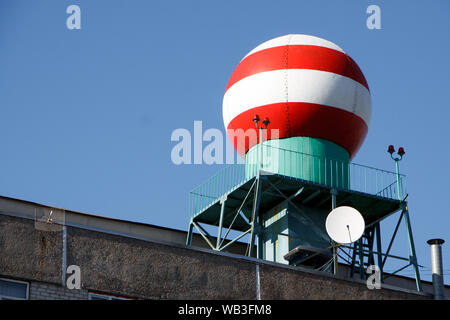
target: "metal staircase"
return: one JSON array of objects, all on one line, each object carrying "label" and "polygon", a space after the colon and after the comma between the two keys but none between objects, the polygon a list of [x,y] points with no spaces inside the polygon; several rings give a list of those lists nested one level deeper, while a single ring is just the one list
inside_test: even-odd
[{"label": "metal staircase", "polygon": [[373,249],[374,245],[375,233],[375,226],[367,228],[361,238],[353,244],[353,251],[350,276],[353,277],[357,269],[361,279],[366,279],[368,275],[364,271],[371,265],[375,265],[374,251]]}]

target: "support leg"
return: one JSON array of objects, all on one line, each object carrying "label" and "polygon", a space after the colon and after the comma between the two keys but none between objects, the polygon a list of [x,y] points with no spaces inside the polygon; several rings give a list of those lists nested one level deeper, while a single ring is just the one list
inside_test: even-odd
[{"label": "support leg", "polygon": [[260,172],[257,177],[257,183],[256,181],[254,200],[252,214],[251,228],[250,243],[249,251],[248,256],[250,256],[251,257],[253,253],[253,249],[255,241],[255,228],[257,228],[257,221],[258,221],[257,217],[259,214],[259,208],[262,184]]},{"label": "support leg", "polygon": [[[333,247],[333,274],[336,275],[337,275],[338,269],[338,259],[336,243],[333,242],[334,246]],[[332,206],[332,210],[336,208],[336,202],[337,190],[333,189],[331,191]]]},{"label": "support leg", "polygon": [[405,204],[404,212],[405,222],[407,227],[407,231],[409,240],[410,248],[410,261],[413,266],[415,274],[417,291],[422,292],[420,276],[418,267],[417,258],[413,237],[411,225],[407,205]]},{"label": "support leg", "polygon": [[358,247],[357,246],[358,243],[356,242],[354,242],[353,245],[352,260],[350,272],[350,277],[353,278],[355,270],[356,259]]},{"label": "support leg", "polygon": [[187,232],[186,246],[191,246],[192,240],[193,225],[192,222],[189,225],[188,234]]},{"label": "support leg", "polygon": [[216,250],[219,250],[220,245],[221,241],[222,226],[223,224],[224,215],[225,203],[227,198],[225,197],[220,200],[221,204],[221,208],[219,222],[217,239],[216,244]]},{"label": "support leg", "polygon": [[382,283],[384,280],[383,271],[382,254],[381,237],[380,224],[379,222],[375,225],[375,229],[377,241],[377,249],[378,255],[377,253],[378,262],[378,266],[380,270],[380,279]]},{"label": "support leg", "polygon": [[365,278],[364,269],[364,265],[363,240],[361,237],[358,241],[359,253],[359,267],[360,279],[364,279]]},{"label": "support leg", "polygon": [[259,231],[257,235],[258,239],[257,244],[257,258],[259,259],[263,259],[263,231],[261,217],[258,213],[257,218],[257,224],[259,227]]}]

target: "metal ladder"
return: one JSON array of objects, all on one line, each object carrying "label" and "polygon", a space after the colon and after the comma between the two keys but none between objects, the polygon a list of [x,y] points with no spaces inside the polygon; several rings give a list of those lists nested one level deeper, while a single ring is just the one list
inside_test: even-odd
[{"label": "metal ladder", "polygon": [[353,251],[350,275],[352,279],[357,269],[361,279],[366,279],[368,275],[366,275],[365,271],[368,266],[375,264],[375,261],[373,251],[375,231],[375,227],[371,227],[366,229],[360,239],[353,244]]}]

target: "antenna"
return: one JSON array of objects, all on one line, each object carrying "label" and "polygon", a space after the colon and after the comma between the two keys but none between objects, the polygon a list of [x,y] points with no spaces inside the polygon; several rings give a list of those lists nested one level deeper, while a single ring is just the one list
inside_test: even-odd
[{"label": "antenna", "polygon": [[354,208],[347,206],[343,206],[335,208],[331,211],[327,217],[325,225],[329,237],[337,243],[342,244],[349,244],[359,240],[363,233],[365,228],[365,222],[362,216],[359,211]]},{"label": "antenna", "polygon": [[47,222],[48,223],[52,223],[53,222],[52,219],[53,210],[51,210],[48,217]]}]

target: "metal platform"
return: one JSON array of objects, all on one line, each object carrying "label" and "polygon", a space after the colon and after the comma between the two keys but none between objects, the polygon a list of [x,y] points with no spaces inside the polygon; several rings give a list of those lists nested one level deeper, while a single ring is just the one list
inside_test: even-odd
[{"label": "metal platform", "polygon": [[[337,206],[347,205],[356,208],[364,217],[367,226],[370,226],[393,213],[401,209],[401,201],[385,197],[368,194],[360,192],[335,188],[315,183],[308,181],[270,173],[262,171],[261,174],[262,180],[260,205],[259,210],[263,212],[267,211],[288,198],[295,204],[307,205],[311,207],[329,209],[332,204],[332,189],[337,191],[336,197]],[[222,206],[222,199],[225,197],[222,227],[228,229],[231,225],[233,230],[244,231],[248,229],[250,224],[254,197],[254,193],[251,192],[256,184],[256,177],[253,177],[231,192],[218,199],[198,213],[192,217],[192,221],[203,223],[210,225],[219,226]],[[242,204],[241,213],[235,217],[236,211]]]},{"label": "metal platform", "polygon": [[[383,279],[383,268],[388,257],[404,261],[408,264],[394,273],[396,273],[412,265],[416,276],[417,290],[421,291],[420,278],[407,204],[403,196],[406,189],[404,176],[373,168],[360,166],[366,170],[376,170],[372,185],[365,178],[360,185],[349,184],[349,188],[340,188],[336,185],[325,184],[259,170],[252,176],[236,165],[229,167],[192,191],[190,201],[190,222],[186,244],[190,245],[194,227],[213,250],[226,251],[228,246],[248,235],[250,239],[246,255],[261,258],[263,254],[262,214],[283,203],[287,203],[300,213],[304,207],[329,211],[335,207],[347,205],[356,208],[363,216],[367,227],[362,238],[350,246],[341,245],[338,249],[330,240],[330,247],[334,253],[333,272],[337,273],[338,258],[351,265],[351,275],[358,273],[361,278],[366,278],[365,268],[376,263],[381,271],[381,279]],[[410,249],[410,257],[391,256],[390,251],[400,225],[403,220],[406,224]],[[385,252],[381,247],[380,221],[400,212],[399,220]],[[217,227],[217,236],[211,236],[201,224]],[[239,234],[230,240],[229,235],[231,230]],[[379,179],[377,175],[381,172],[383,178],[388,174],[388,179]],[[349,249],[352,253],[346,252],[342,249]],[[360,176],[366,178],[367,173]],[[303,212],[303,218],[308,216]]]}]

